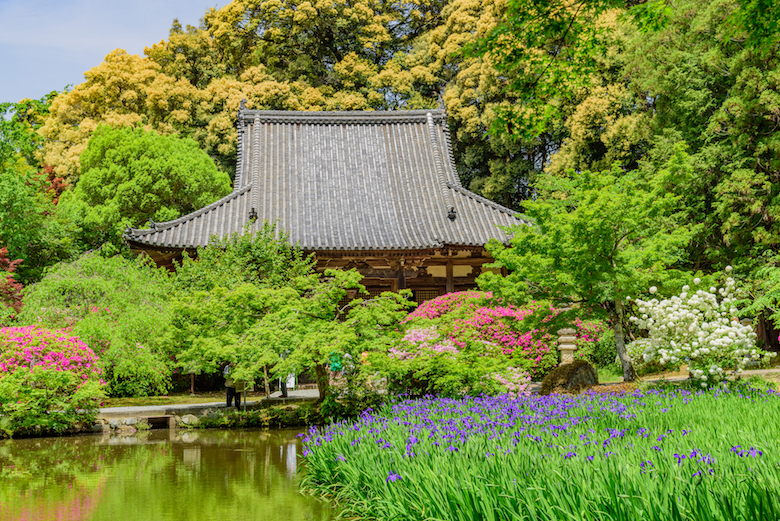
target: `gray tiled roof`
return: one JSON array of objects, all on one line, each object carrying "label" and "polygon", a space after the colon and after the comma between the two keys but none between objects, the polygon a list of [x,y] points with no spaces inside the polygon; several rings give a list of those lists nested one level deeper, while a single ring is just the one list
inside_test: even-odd
[{"label": "gray tiled roof", "polygon": [[188,248],[206,245],[212,235],[222,236],[241,231],[250,220],[250,212],[254,207],[258,218],[251,228],[257,229],[263,221],[276,222],[302,249],[311,251],[400,250],[432,249],[447,246],[482,246],[492,237],[507,243],[508,236],[496,226],[519,224],[515,212],[476,195],[461,186],[455,168],[444,114],[441,110],[377,112],[306,112],[241,110],[238,117],[238,154],[234,192],[211,205],[172,221],[156,224],[152,230],[128,229],[125,239],[148,246]]}]

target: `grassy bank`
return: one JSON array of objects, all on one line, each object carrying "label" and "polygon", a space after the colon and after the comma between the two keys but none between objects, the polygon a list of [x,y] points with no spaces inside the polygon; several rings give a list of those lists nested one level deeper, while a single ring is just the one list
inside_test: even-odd
[{"label": "grassy bank", "polygon": [[390,519],[434,519],[655,520],[732,520],[777,519],[780,515],[780,451],[776,443],[780,414],[780,398],[776,392],[743,389],[728,391],[653,390],[624,396],[594,395],[512,398],[434,399],[401,402],[374,414],[364,414],[357,423],[339,423],[323,429],[312,429],[304,443],[309,472],[304,485],[307,491],[336,497],[350,515]]}]

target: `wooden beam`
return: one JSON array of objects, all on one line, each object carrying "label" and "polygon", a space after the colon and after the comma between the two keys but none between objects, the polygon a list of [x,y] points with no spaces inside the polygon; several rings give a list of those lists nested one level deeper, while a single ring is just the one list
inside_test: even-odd
[{"label": "wooden beam", "polygon": [[448,260],[446,267],[446,293],[450,293],[454,291],[453,275],[453,262]]}]

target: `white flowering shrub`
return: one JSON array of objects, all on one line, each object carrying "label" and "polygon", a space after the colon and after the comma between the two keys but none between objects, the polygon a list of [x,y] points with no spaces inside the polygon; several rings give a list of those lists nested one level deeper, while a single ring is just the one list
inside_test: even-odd
[{"label": "white flowering shrub", "polygon": [[[683,285],[681,295],[659,301],[654,298],[648,301],[635,299],[639,316],[629,318],[637,326],[648,331],[650,337],[636,341],[644,345],[644,361],[657,362],[663,366],[678,367],[687,362],[689,371],[704,387],[716,384],[725,378],[724,370],[733,369],[738,375],[749,361],[766,361],[775,354],[764,352],[756,347],[756,335],[751,325],[740,325],[735,304],[735,280],[728,276],[723,288],[695,289]],[[702,282],[696,277],[693,282],[696,287]],[[650,287],[650,294],[658,290],[654,287]],[[726,267],[726,273],[730,272],[732,267]]]}]

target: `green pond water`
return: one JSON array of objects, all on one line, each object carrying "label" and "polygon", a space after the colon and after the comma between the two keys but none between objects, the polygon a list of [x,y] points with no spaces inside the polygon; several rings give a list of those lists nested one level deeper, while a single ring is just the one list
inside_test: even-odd
[{"label": "green pond water", "polygon": [[0,521],[63,520],[160,521],[325,520],[333,519],[333,511],[328,503],[300,494],[297,489],[302,473],[301,444],[297,430],[180,431],[153,430],[126,437],[102,435],[0,441]]}]

